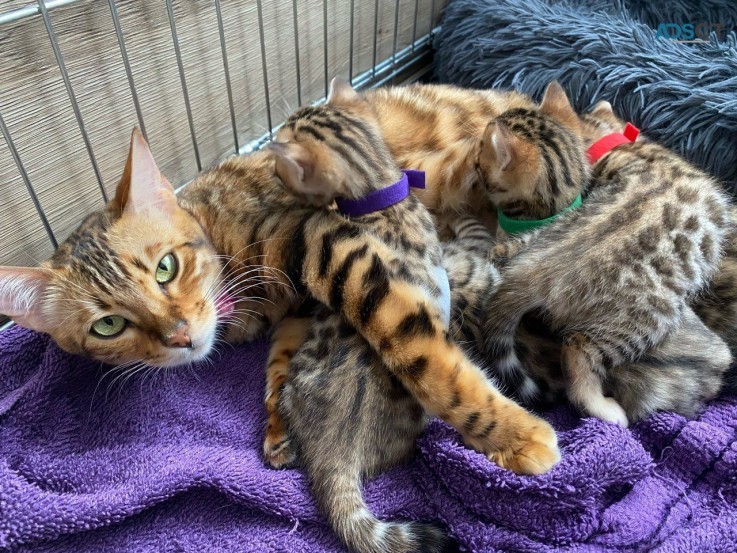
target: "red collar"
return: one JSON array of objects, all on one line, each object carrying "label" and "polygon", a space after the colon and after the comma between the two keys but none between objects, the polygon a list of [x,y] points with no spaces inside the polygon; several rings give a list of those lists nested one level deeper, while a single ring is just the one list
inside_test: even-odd
[{"label": "red collar", "polygon": [[609,134],[601,138],[591,145],[587,151],[587,155],[589,162],[593,165],[602,157],[611,150],[620,145],[635,141],[639,134],[639,130],[632,124],[628,122],[625,127],[623,133],[615,133]]}]

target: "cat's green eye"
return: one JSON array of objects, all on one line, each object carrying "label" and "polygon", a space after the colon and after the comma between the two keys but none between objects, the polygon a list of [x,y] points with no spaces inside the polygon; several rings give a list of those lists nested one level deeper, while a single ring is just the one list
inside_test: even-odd
[{"label": "cat's green eye", "polygon": [[95,322],[92,327],[92,332],[100,337],[109,338],[119,335],[125,328],[127,323],[126,319],[121,316],[115,315],[110,315],[102,318]]},{"label": "cat's green eye", "polygon": [[156,281],[160,284],[165,284],[173,280],[177,273],[178,266],[177,265],[177,261],[173,254],[169,253],[160,260],[156,269],[155,276]]}]

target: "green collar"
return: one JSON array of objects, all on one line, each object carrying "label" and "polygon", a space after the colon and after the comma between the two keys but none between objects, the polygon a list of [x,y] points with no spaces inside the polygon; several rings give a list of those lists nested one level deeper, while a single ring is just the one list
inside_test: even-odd
[{"label": "green collar", "polygon": [[498,209],[497,213],[499,226],[509,235],[514,235],[524,233],[542,227],[551,223],[563,214],[570,210],[579,208],[582,204],[582,197],[580,193],[572,203],[560,212],[544,219],[534,220],[526,220],[514,219],[504,214],[502,210]]}]

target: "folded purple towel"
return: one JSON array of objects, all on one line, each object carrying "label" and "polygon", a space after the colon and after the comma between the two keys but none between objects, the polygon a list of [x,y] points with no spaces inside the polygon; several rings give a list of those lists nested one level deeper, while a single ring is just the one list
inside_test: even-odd
[{"label": "folded purple towel", "polygon": [[[99,364],[64,354],[45,337],[15,327],[0,334],[0,548],[41,551],[286,551],[311,552],[343,550],[316,509],[304,475],[300,470],[275,471],[264,467],[260,454],[263,429],[264,343],[224,350],[215,365],[152,375],[137,375],[107,391],[109,376],[98,386],[102,373]],[[577,551],[646,550],[679,551],[729,551],[737,544],[737,399],[722,397],[692,421],[670,414],[659,414],[626,430],[592,419],[580,419],[564,406],[547,415],[559,432],[564,458],[552,472],[540,477],[519,477],[500,469],[460,444],[458,434],[440,422],[433,422],[420,441],[416,460],[368,483],[366,495],[371,508],[381,517],[441,521],[468,551],[553,551],[565,546]]]}]

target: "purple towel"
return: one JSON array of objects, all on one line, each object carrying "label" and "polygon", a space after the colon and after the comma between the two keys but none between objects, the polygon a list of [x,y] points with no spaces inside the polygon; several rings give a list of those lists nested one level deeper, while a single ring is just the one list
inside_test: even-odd
[{"label": "purple towel", "polygon": [[[216,364],[152,375],[137,375],[109,387],[110,375],[101,381],[100,365],[64,354],[45,337],[17,328],[0,334],[0,548],[23,551],[288,551],[311,552],[343,550],[316,509],[302,471],[269,469],[261,461],[265,343],[223,350]],[[414,461],[367,483],[366,495],[371,508],[381,517],[442,521],[467,551],[552,551],[567,547],[575,551],[730,551],[737,542],[737,399],[723,398],[713,402],[694,421],[670,414],[659,414],[626,430],[595,420],[577,418],[569,408],[560,407],[547,415],[559,432],[564,458],[558,467],[543,477],[519,477],[500,469],[461,445],[457,434],[441,422],[433,422],[419,442],[419,452]]]}]

